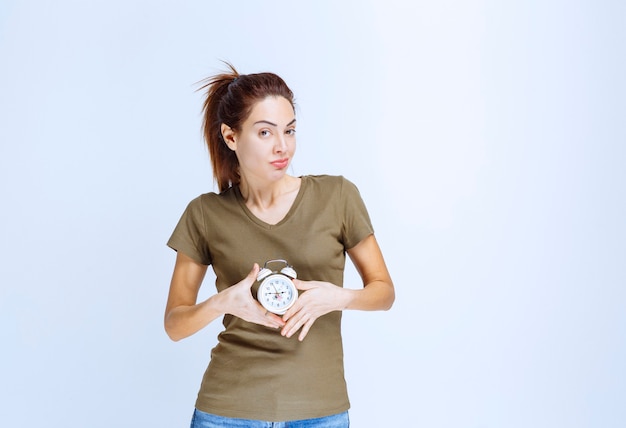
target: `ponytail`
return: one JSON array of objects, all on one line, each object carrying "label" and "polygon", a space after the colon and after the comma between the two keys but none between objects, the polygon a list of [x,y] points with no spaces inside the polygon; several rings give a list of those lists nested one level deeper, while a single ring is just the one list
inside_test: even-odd
[{"label": "ponytail", "polygon": [[230,149],[224,142],[221,131],[221,124],[224,122],[220,116],[220,106],[222,98],[227,94],[229,85],[239,77],[239,74],[232,65],[227,63],[227,65],[230,69],[230,73],[223,73],[209,78],[205,80],[203,86],[198,90],[206,90],[206,97],[203,106],[203,122],[202,127],[204,139],[208,149],[211,161],[214,179],[217,183],[220,192],[226,190],[233,184],[239,184],[240,179],[239,174],[239,164],[235,152]]}]

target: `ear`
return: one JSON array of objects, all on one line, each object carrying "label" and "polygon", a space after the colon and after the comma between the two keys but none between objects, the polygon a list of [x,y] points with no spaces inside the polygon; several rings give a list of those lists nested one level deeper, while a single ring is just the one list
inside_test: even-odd
[{"label": "ear", "polygon": [[236,136],[234,130],[227,125],[223,123],[221,125],[221,129],[222,137],[227,146],[233,151],[237,150],[236,149]]}]

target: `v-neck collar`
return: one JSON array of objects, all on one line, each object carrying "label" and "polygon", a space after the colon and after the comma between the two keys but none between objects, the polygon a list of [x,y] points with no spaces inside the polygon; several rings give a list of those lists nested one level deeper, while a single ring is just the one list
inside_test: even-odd
[{"label": "v-neck collar", "polygon": [[300,176],[301,181],[299,190],[290,208],[284,217],[280,221],[275,224],[270,224],[260,219],[255,215],[251,211],[246,205],[242,194],[238,185],[234,187],[236,199],[247,217],[253,222],[259,226],[268,230],[277,228],[288,221],[295,213],[303,197],[308,181],[308,176]]}]

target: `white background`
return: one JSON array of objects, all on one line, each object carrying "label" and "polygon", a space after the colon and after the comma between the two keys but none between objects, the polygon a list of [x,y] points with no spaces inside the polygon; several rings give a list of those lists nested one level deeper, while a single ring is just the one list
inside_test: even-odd
[{"label": "white background", "polygon": [[[169,341],[162,328],[162,316],[175,254],[164,245],[189,199],[215,188],[200,132],[201,95],[195,82],[224,68],[219,60],[229,60],[243,73],[272,71],[281,75],[295,92],[298,105],[298,152],[292,174],[342,174],[357,184],[368,206],[397,289],[396,305],[387,313],[345,313],[344,329],[347,373],[354,427],[622,427],[626,425],[626,271],[625,134],[626,102],[626,6],[622,1],[188,1],[29,1],[3,0],[0,10],[0,342],[0,425],[7,427],[187,427],[199,383],[220,326],[219,322],[179,344]],[[353,268],[347,271],[347,283],[359,286]],[[214,287],[207,281],[205,295]]]}]

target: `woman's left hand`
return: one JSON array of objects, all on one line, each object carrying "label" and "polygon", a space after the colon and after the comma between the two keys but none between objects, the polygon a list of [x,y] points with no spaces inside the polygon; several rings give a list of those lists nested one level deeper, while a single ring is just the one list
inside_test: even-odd
[{"label": "woman's left hand", "polygon": [[311,327],[318,318],[330,312],[338,310],[342,310],[347,306],[349,299],[349,290],[337,286],[328,282],[316,281],[305,281],[294,279],[294,285],[300,290],[304,291],[299,297],[294,304],[282,317],[286,324],[281,330],[281,334],[286,337],[290,337],[295,334],[298,330],[302,329],[297,340],[303,341]]}]

